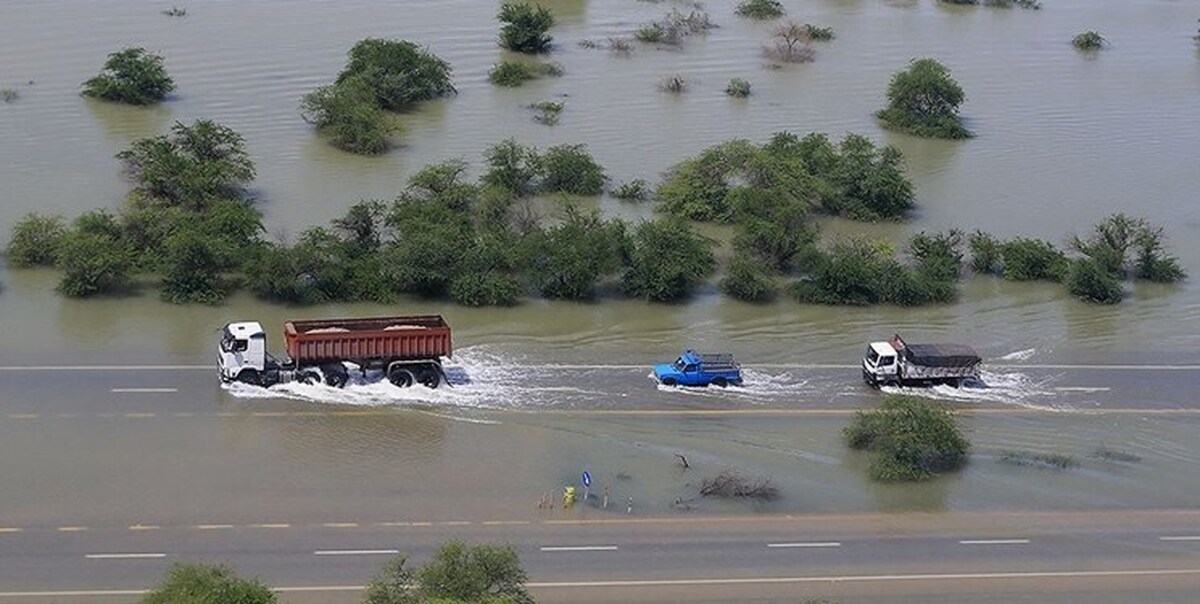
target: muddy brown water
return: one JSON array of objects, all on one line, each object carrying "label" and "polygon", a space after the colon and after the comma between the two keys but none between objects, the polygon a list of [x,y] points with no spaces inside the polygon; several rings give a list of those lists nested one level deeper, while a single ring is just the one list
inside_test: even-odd
[{"label": "muddy brown water", "polygon": [[[0,8],[0,87],[16,88],[21,98],[0,108],[0,231],[31,210],[72,216],[96,207],[116,208],[128,189],[113,155],[138,138],[160,133],[174,121],[213,118],[243,133],[259,169],[254,188],[272,237],[288,238],[338,215],[359,198],[393,198],[411,173],[430,162],[460,156],[478,166],[485,147],[508,136],[540,146],[585,142],[616,182],[656,175],[704,147],[736,136],[760,141],[777,131],[859,132],[903,149],[917,193],[918,211],[905,223],[871,225],[824,219],[826,235],[865,234],[898,241],[917,231],[956,227],[1061,241],[1116,210],[1142,215],[1165,227],[1171,248],[1190,272],[1199,272],[1200,58],[1193,41],[1196,5],[1158,0],[1106,3],[1051,1],[1040,11],[945,7],[930,1],[816,1],[784,3],[795,18],[836,29],[837,40],[817,45],[816,62],[774,69],[760,56],[770,25],[734,18],[730,1],[706,7],[719,28],[671,50],[641,45],[628,57],[578,47],[577,41],[626,34],[677,5],[669,2],[559,0],[547,3],[560,17],[552,59],[565,65],[567,75],[506,90],[489,85],[485,73],[506,54],[495,46],[494,3],[450,1],[303,3],[276,1],[195,3],[184,18],[167,18],[153,2],[11,1]],[[785,301],[755,307],[724,299],[710,285],[686,305],[666,306],[623,300],[578,305],[531,300],[513,309],[472,309],[412,300],[391,306],[339,305],[297,309],[266,305],[240,293],[220,307],[167,306],[151,292],[120,299],[73,301],[54,295],[54,272],[0,270],[0,365],[210,363],[217,328],[231,319],[262,319],[277,347],[284,318],[438,311],[448,316],[475,388],[460,396],[400,396],[391,403],[501,419],[502,426],[426,418],[397,432],[351,425],[227,426],[215,420],[163,429],[184,431],[214,489],[253,481],[254,464],[221,453],[227,438],[245,439],[244,456],[309,472],[315,493],[347,492],[347,467],[385,467],[398,434],[412,434],[398,481],[511,472],[495,489],[504,506],[518,506],[582,467],[647,467],[636,492],[664,510],[680,486],[669,462],[674,450],[692,451],[712,467],[736,466],[777,476],[789,496],[768,510],[890,509],[1005,506],[1182,505],[1190,501],[1197,450],[1186,418],[990,416],[971,427],[985,460],[933,490],[871,487],[835,437],[843,419],[724,420],[563,418],[507,421],[477,408],[594,409],[639,407],[850,406],[872,403],[876,395],[857,386],[854,365],[864,342],[892,334],[972,342],[994,363],[1089,364],[1198,364],[1200,290],[1195,279],[1176,286],[1137,285],[1120,306],[1099,308],[1070,299],[1059,286],[968,279],[954,305],[920,309],[811,307]],[[298,116],[299,97],[336,76],[352,43],[367,36],[406,38],[425,45],[452,63],[459,95],[407,113],[396,150],[375,159],[347,155],[321,142]],[[1195,405],[1196,372],[1177,372],[1152,385],[1148,378],[1017,369],[1000,371],[1001,394],[966,403],[988,406]],[[30,513],[60,488],[41,479],[43,468],[131,456],[140,447],[162,446],[164,437],[142,425],[106,428],[83,423],[46,429],[45,438],[6,439],[6,469],[25,489],[4,489],[4,502]],[[925,141],[881,130],[872,118],[892,73],[919,56],[935,56],[949,67],[969,95],[962,111],[978,138],[960,142]],[[761,389],[732,397],[678,397],[656,391],[645,378],[649,365],[687,346],[730,351],[759,372]],[[159,108],[128,108],[81,99],[78,84],[98,71],[106,52],[137,44],[162,54],[179,90]],[[1088,455],[1098,441],[1139,452],[1146,461],[1131,468],[1095,465],[1059,475],[999,465],[985,456],[1010,447]],[[292,409],[325,408],[309,392],[272,402],[217,390],[187,399],[196,413],[273,404]],[[412,507],[454,506],[469,479],[436,481]],[[1085,28],[1101,31],[1113,46],[1093,56],[1075,52],[1068,40]],[[550,98],[567,104],[557,127],[538,125],[525,105]],[[652,210],[605,197],[591,202],[607,214],[638,220]],[[730,100],[721,91],[732,76],[752,81],[750,99]],[[657,92],[656,83],[676,73],[691,83],[680,97]],[[0,402],[4,412],[36,412],[36,392]],[[173,480],[183,468],[149,464],[148,480]],[[337,406],[386,403],[388,395],[364,394]],[[843,364],[822,372],[772,365]],[[168,498],[147,500],[145,514],[171,507]],[[474,470],[465,467],[491,450],[504,452]],[[81,395],[70,412],[87,414],[89,402]],[[384,509],[367,496],[363,516]],[[60,379],[85,389],[87,375]],[[1068,394],[1056,388],[1112,387]]]}]

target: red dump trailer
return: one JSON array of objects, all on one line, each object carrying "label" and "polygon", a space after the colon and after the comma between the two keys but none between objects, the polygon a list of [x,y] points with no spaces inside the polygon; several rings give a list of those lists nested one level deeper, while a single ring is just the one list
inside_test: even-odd
[{"label": "red dump trailer", "polygon": [[441,315],[419,315],[365,318],[325,319],[287,321],[284,328],[287,358],[278,361],[267,353],[265,333],[258,322],[234,322],[225,327],[218,355],[222,379],[228,382],[238,381],[267,386],[290,381],[314,382],[319,380],[336,387],[344,386],[348,378],[346,362],[354,364],[364,373],[369,370],[382,370],[389,381],[402,388],[418,383],[434,389],[445,379],[441,359],[452,355],[452,340],[450,327]]}]

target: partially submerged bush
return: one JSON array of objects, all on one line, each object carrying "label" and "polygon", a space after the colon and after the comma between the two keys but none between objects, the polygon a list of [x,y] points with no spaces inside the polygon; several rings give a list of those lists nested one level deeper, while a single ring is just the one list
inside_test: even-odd
[{"label": "partially submerged bush", "polygon": [[969,444],[949,411],[932,403],[907,395],[886,395],[878,410],[858,412],[850,424],[843,429],[843,437],[849,447],[872,452],[868,473],[874,480],[891,482],[925,480],[945,472],[958,469],[965,463]]},{"label": "partially submerged bush", "polygon": [[538,112],[533,116],[534,121],[546,125],[554,125],[558,123],[562,112],[565,108],[565,104],[561,102],[549,101],[542,101],[529,105],[528,108]]},{"label": "partially submerged bush", "polygon": [[895,73],[887,90],[888,106],[876,114],[886,127],[922,137],[950,139],[964,139],[974,135],[964,127],[958,114],[959,107],[966,97],[960,85],[952,78],[948,69],[936,60],[927,58],[912,61],[908,69]]},{"label": "partially submerged bush", "polygon": [[1085,31],[1072,38],[1071,43],[1077,50],[1086,51],[1095,51],[1103,49],[1108,45],[1108,41],[1102,35],[1095,31]]},{"label": "partially submerged bush", "polygon": [[951,301],[956,294],[954,281],[918,268],[907,267],[893,258],[892,251],[887,245],[858,239],[835,243],[828,251],[821,254],[802,278],[791,285],[790,292],[796,300],[805,303],[864,306],[878,304],[892,304],[900,306],[914,306]]},{"label": "partially submerged bush", "polygon": [[767,477],[749,478],[736,471],[726,470],[714,477],[702,479],[699,490],[699,495],[703,497],[713,497],[755,499],[765,501],[771,501],[779,498],[779,491]]},{"label": "partially submerged bush", "polygon": [[836,35],[832,27],[822,27],[811,24],[804,24],[807,29],[810,39],[814,41],[830,41],[835,39]]},{"label": "partially submerged bush", "polygon": [[787,63],[807,63],[815,60],[816,52],[811,46],[812,34],[810,26],[790,20],[777,25],[772,32],[772,44],[763,50],[763,54],[768,58]]},{"label": "partially submerged bush", "polygon": [[92,230],[77,220],[76,229],[65,237],[58,251],[57,266],[64,273],[57,290],[66,296],[80,298],[125,292],[129,287],[132,267],[130,255],[120,241],[113,236]]},{"label": "partially submerged bush", "polygon": [[13,225],[11,238],[6,251],[8,265],[13,268],[24,268],[38,266],[52,266],[56,263],[60,246],[67,232],[63,217],[55,215],[42,215],[35,213],[29,213]]},{"label": "partially submerged bush", "polygon": [[778,289],[773,280],[770,270],[760,261],[756,261],[739,254],[734,256],[719,283],[719,289],[724,293],[732,298],[751,303],[762,303],[772,301],[778,293]]},{"label": "partially submerged bush", "polygon": [[1022,237],[1018,237],[1004,243],[1002,248],[1003,266],[1003,275],[1006,280],[1017,281],[1045,280],[1050,281],[1061,281],[1065,274],[1067,263],[1065,255],[1052,244],[1042,240]]},{"label": "partially submerged bush", "polygon": [[545,297],[554,299],[585,300],[595,296],[597,283],[602,279],[615,274],[621,267],[629,245],[624,223],[615,220],[603,221],[597,212],[583,212],[570,205],[566,210],[566,218],[561,224],[532,233],[523,243],[523,263],[535,288]]},{"label": "partially submerged bush", "polygon": [[375,95],[377,105],[381,108],[390,111],[404,110],[419,102],[452,94],[456,91],[450,79],[451,67],[447,62],[409,41],[369,38],[357,42],[348,53],[349,59],[346,66],[337,78],[336,83],[340,84],[352,78],[358,78],[370,85]]},{"label": "partially submerged bush", "polygon": [[642,42],[678,46],[688,37],[698,34],[702,34],[716,27],[706,12],[699,10],[693,10],[687,13],[674,9],[662,18],[656,21],[641,26],[634,32],[634,38]]},{"label": "partially submerged bush", "polygon": [[543,176],[541,187],[544,191],[566,193],[585,196],[598,195],[602,193],[604,184],[607,179],[603,168],[598,164],[587,150],[585,145],[577,144],[575,145],[559,145],[548,148],[540,160]]},{"label": "partially submerged bush", "polygon": [[553,38],[547,32],[554,24],[554,16],[550,10],[540,5],[528,2],[518,3],[505,2],[502,6],[497,18],[503,23],[500,34],[500,46],[513,51],[534,54],[549,51]]},{"label": "partially submerged bush", "polygon": [[194,302],[208,304],[216,304],[224,299],[226,292],[219,273],[220,264],[219,253],[212,240],[193,228],[183,228],[166,240],[166,261],[161,298],[165,301],[177,304]]},{"label": "partially submerged bush", "polygon": [[158,199],[170,204],[200,210],[219,198],[235,198],[241,195],[244,187],[255,177],[254,163],[247,154],[243,137],[232,129],[208,120],[198,120],[189,126],[176,121],[169,136],[159,136],[136,141],[116,156],[124,165],[126,172],[137,186],[137,193]]},{"label": "partially submerged bush", "polygon": [[694,231],[687,223],[680,220],[667,219],[644,222],[634,230],[628,269],[623,278],[622,286],[628,296],[656,302],[678,302],[689,296],[696,287],[711,275],[716,266],[712,250],[715,243]]},{"label": "partially submerged bush", "polygon": [[777,0],[744,0],[736,6],[735,12],[737,15],[755,19],[771,19],[780,17],[784,15],[785,11],[781,3]]},{"label": "partially submerged bush", "polygon": [[360,78],[349,78],[338,84],[321,87],[304,97],[301,104],[303,118],[329,139],[334,146],[345,151],[365,155],[375,155],[387,151],[390,146],[389,135],[396,129],[389,117],[377,104],[372,87]]},{"label": "partially submerged bush", "polygon": [[500,86],[515,87],[522,85],[523,83],[536,77],[534,67],[524,62],[516,61],[504,61],[494,66],[489,72],[489,79],[492,83]]},{"label": "partially submerged bush", "polygon": [[725,93],[729,96],[737,98],[744,98],[750,96],[751,92],[751,85],[747,80],[739,78],[734,78],[730,80],[725,89]]},{"label": "partially submerged bush", "polygon": [[109,101],[137,105],[147,105],[161,102],[175,87],[173,80],[168,76],[161,56],[151,53],[140,47],[130,47],[109,55],[101,73],[83,83],[82,95]]},{"label": "partially submerged bush", "polygon": [[232,568],[225,565],[193,564],[176,563],[168,571],[166,577],[140,600],[140,604],[212,604],[216,602],[234,604],[274,604],[277,600],[275,594],[267,585],[256,579],[249,580],[237,576]]},{"label": "partially submerged bush", "polygon": [[1115,304],[1120,302],[1124,296],[1124,292],[1119,280],[1094,259],[1076,259],[1070,263],[1065,280],[1069,292],[1076,297],[1087,302],[1099,304]]},{"label": "partially submerged bush", "polygon": [[1127,463],[1137,463],[1142,461],[1141,456],[1135,454],[1127,451],[1119,450],[1101,446],[1094,451],[1091,457],[1104,461],[1110,462]]},{"label": "partially submerged bush", "polygon": [[660,82],[659,87],[660,91],[676,94],[680,94],[686,90],[688,86],[687,82],[681,75],[674,75],[666,78]]},{"label": "partially submerged bush", "polygon": [[17,90],[10,88],[0,89],[0,101],[7,103],[11,103],[17,100],[21,96]]},{"label": "partially submerged bush", "polygon": [[643,179],[634,179],[634,180],[622,183],[616,187],[611,191],[611,195],[618,199],[634,201],[647,201],[651,196],[652,192],[651,187],[649,182]]},{"label": "partially submerged bush", "polygon": [[1098,266],[1118,279],[1130,278],[1169,283],[1181,280],[1186,276],[1177,259],[1166,253],[1163,241],[1162,228],[1150,225],[1145,218],[1134,218],[1118,213],[1107,218],[1093,227],[1093,233],[1086,238],[1074,237],[1070,240],[1071,248],[1095,262]]},{"label": "partially submerged bush", "polygon": [[1011,465],[1036,467],[1050,469],[1069,469],[1079,466],[1078,460],[1069,455],[1057,453],[1043,453],[1024,451],[1002,451],[997,458],[997,462]]},{"label": "partially submerged bush", "polygon": [[495,186],[517,195],[523,195],[533,191],[537,180],[542,173],[541,157],[535,148],[522,145],[510,138],[489,148],[484,154],[489,168],[482,178],[482,182],[486,185]]}]

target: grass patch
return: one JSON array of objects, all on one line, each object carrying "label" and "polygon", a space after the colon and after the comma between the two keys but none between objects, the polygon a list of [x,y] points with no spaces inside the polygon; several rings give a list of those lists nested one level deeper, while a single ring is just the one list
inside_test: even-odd
[{"label": "grass patch", "polygon": [[1102,35],[1095,31],[1085,31],[1075,36],[1071,41],[1072,46],[1081,51],[1097,51],[1106,47],[1109,43]]},{"label": "grass patch", "polygon": [[516,87],[520,86],[527,81],[534,79],[536,75],[533,67],[523,62],[513,61],[504,61],[495,65],[489,73],[489,80],[495,85],[507,87]]},{"label": "grass patch", "polygon": [[747,80],[739,78],[734,78],[730,80],[725,89],[725,93],[729,96],[737,98],[745,98],[751,95],[751,85]]},{"label": "grass patch", "polygon": [[1078,460],[1072,456],[1058,453],[1041,453],[1025,451],[1002,451],[997,458],[998,462],[1012,465],[1036,467],[1050,469],[1068,469],[1080,466]]},{"label": "grass patch", "polygon": [[878,409],[857,413],[851,424],[845,427],[842,432],[847,445],[854,449],[872,452],[868,473],[872,479],[885,482],[918,481],[929,479],[943,472],[955,470],[964,465],[970,444],[963,435],[950,411],[933,403],[908,395],[887,395]]}]

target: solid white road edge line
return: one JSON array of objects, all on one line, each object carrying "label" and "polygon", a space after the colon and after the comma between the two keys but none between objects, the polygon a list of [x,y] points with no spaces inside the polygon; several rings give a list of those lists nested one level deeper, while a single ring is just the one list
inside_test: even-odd
[{"label": "solid white road edge line", "polygon": [[400,552],[396,549],[376,549],[374,550],[319,550],[312,552],[318,556],[339,556],[362,555],[394,555]]},{"label": "solid white road edge line", "polygon": [[85,559],[102,560],[133,559],[159,559],[167,557],[165,553],[107,553],[103,554],[86,554]]},{"label": "solid white road edge line", "polygon": [[958,544],[967,545],[1011,545],[1030,544],[1030,539],[993,539],[991,540],[960,540]]},{"label": "solid white road edge line", "polygon": [[1163,536],[1159,537],[1160,542],[1161,541],[1173,542],[1178,541],[1200,541],[1200,535],[1191,535],[1187,536]]},{"label": "solid white road edge line", "polygon": [[618,550],[618,546],[612,545],[599,545],[595,546],[545,546],[538,548],[543,552],[569,552],[592,551],[614,551]]},{"label": "solid white road edge line", "polygon": [[797,542],[795,543],[768,543],[767,548],[826,548],[841,547],[841,542]]}]

